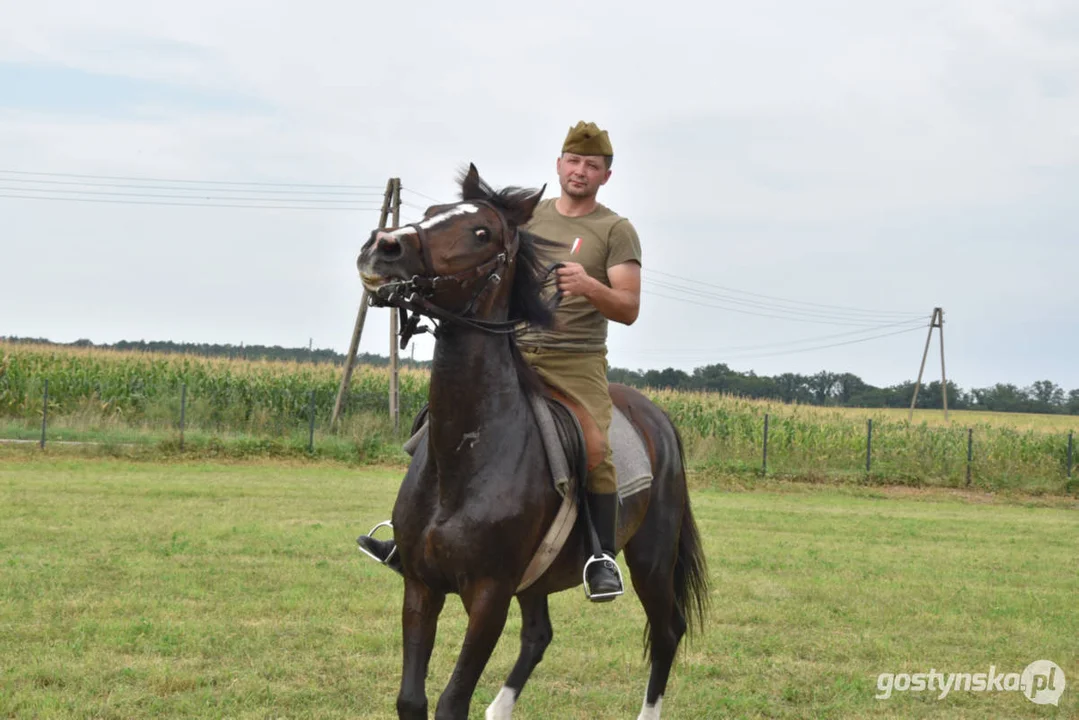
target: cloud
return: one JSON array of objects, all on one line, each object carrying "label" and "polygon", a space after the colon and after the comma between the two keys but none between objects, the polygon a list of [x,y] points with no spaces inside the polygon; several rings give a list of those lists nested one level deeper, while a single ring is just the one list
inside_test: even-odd
[{"label": "cloud", "polygon": [[[838,0],[809,4],[792,2],[587,5],[558,1],[522,9],[506,3],[380,5],[337,3],[163,3],[118,1],[104,4],[24,5],[9,11],[0,36],[0,169],[203,179],[383,185],[390,175],[403,178],[408,219],[432,198],[453,199],[456,169],[472,160],[493,183],[557,187],[552,171],[559,140],[576,119],[594,119],[610,129],[617,156],[614,177],[601,199],[633,220],[642,234],[645,265],[686,279],[810,302],[905,311],[944,306],[950,362],[960,383],[1027,382],[1042,376],[1076,387],[1077,320],[1075,188],[1079,182],[1079,13],[1073,3],[963,0],[885,4]],[[0,307],[23,307],[17,315],[0,312],[0,326],[25,334],[211,340],[347,346],[359,293],[353,260],[378,214],[91,206],[0,199],[0,239],[8,263],[26,270],[0,287]],[[739,315],[646,294],[640,320],[631,328],[611,327],[613,365],[690,367],[726,358],[717,348],[785,341],[843,329]],[[744,360],[759,372],[850,370],[879,383],[912,377],[923,341],[914,334],[819,352]],[[387,342],[384,312],[372,312],[363,349],[383,352]],[[51,288],[47,304],[25,303],[44,284]],[[430,338],[420,338],[416,356],[429,356]],[[1023,332],[1031,350],[1007,341]]]},{"label": "cloud", "polygon": [[0,63],[0,88],[4,88],[0,100],[0,108],[61,114],[76,114],[115,119],[141,115],[161,115],[187,109],[222,112],[254,112],[267,109],[250,99],[235,94],[158,81],[150,81],[123,75],[100,74],[59,66],[13,63]]}]

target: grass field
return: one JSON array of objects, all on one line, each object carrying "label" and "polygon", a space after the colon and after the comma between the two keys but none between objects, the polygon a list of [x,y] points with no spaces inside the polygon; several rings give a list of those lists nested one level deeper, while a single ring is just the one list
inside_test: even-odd
[{"label": "grass field", "polygon": [[[78,718],[392,718],[400,665],[400,578],[357,554],[353,538],[390,512],[401,471],[307,462],[137,463],[5,452],[0,461],[0,716]],[[1078,502],[1062,497],[1015,499],[958,491],[815,486],[767,481],[750,493],[707,487],[697,478],[693,499],[705,543],[714,590],[706,632],[689,644],[673,671],[664,706],[664,718],[1070,718],[1079,716],[1079,552]],[[515,718],[636,718],[647,675],[639,641],[644,617],[632,591],[610,605],[590,606],[578,589],[551,598],[555,640],[521,699]],[[1037,659],[1053,660],[1069,680],[1059,707],[1035,705],[1017,692],[954,692],[941,700],[922,692],[897,692],[887,700],[874,699],[882,672],[1018,672]],[[463,633],[464,612],[452,598],[443,614],[427,690],[433,703],[447,678]],[[472,717],[481,718],[516,656],[519,615],[515,609],[473,702]]]}]

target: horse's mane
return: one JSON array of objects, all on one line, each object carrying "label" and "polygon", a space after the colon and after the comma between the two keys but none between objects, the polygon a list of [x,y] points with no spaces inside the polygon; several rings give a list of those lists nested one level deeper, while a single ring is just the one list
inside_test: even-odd
[{"label": "horse's mane", "polygon": [[[537,251],[538,247],[553,247],[554,243],[521,227],[529,220],[546,186],[536,189],[509,186],[496,191],[480,177],[474,166],[460,173],[461,200],[483,200],[502,212],[510,226],[517,230],[519,240],[507,319],[520,321],[534,327],[549,328],[554,324],[554,307],[544,300],[542,294],[548,272],[542,264]],[[543,382],[522,356],[515,335],[509,335],[510,348],[522,387],[527,391],[543,393],[545,389]]]}]

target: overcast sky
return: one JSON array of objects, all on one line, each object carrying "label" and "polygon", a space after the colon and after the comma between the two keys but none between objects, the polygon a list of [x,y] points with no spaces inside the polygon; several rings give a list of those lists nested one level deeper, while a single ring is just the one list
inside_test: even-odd
[{"label": "overcast sky", "polygon": [[[633,327],[611,326],[610,363],[631,368],[693,367],[718,361],[762,374],[848,370],[877,385],[915,377],[932,307],[944,307],[948,375],[965,388],[1050,379],[1070,389],[1079,381],[1079,3],[1030,0],[779,1],[694,3],[533,3],[201,2],[0,2],[0,195],[0,228],[0,334],[104,342],[141,339],[347,348],[361,291],[354,260],[377,220],[376,195],[329,195],[342,188],[306,189],[309,201],[355,199],[361,210],[301,210],[142,205],[147,195],[188,193],[74,183],[79,175],[210,181],[372,186],[377,195],[390,176],[400,177],[411,206],[455,198],[454,175],[471,161],[492,184],[558,187],[553,167],[566,129],[582,118],[608,128],[616,154],[613,177],[599,199],[634,222],[641,236],[646,280],[640,318]],[[192,184],[205,197],[276,197],[276,205],[296,204],[297,186],[270,196],[228,185]],[[361,350],[387,352],[388,310],[370,312]],[[416,358],[429,358],[433,344],[427,336],[414,341]],[[936,334],[926,375],[940,377]],[[912,329],[908,332],[821,349],[810,349]]]}]

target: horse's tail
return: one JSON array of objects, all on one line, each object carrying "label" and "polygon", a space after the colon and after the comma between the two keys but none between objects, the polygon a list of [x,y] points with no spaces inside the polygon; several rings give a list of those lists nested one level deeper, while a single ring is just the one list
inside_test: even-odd
[{"label": "horse's tail", "polygon": [[[674,573],[674,589],[676,605],[687,624],[687,632],[690,636],[696,631],[703,629],[704,619],[709,602],[710,587],[706,561],[699,531],[691,509],[688,486],[685,491],[685,501],[682,522],[680,529]],[[683,475],[686,467],[684,450],[681,437],[676,427],[674,428]]]}]

